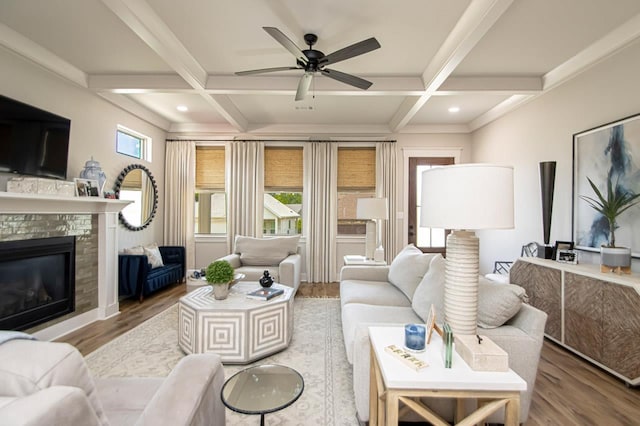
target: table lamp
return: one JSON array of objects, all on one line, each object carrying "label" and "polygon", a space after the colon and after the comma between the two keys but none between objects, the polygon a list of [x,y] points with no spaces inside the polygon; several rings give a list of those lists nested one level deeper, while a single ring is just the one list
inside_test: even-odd
[{"label": "table lamp", "polygon": [[432,168],[422,173],[421,209],[420,226],[453,230],[447,237],[444,303],[445,321],[449,323],[454,334],[465,335],[476,334],[477,316],[479,264],[479,240],[473,231],[485,229],[512,229],[514,225],[514,208],[513,167],[487,164],[463,164]]},{"label": "table lamp", "polygon": [[376,260],[384,260],[384,250],[382,246],[380,237],[381,233],[377,226],[379,221],[388,219],[388,202],[387,198],[357,198],[356,219],[367,219],[366,226],[366,234],[365,255],[367,259],[372,260],[376,252],[380,254],[376,256]]}]

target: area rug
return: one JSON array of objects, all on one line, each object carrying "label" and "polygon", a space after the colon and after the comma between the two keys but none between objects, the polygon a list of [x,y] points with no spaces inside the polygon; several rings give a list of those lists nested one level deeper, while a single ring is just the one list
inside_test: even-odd
[{"label": "area rug", "polygon": [[[304,379],[305,387],[303,394],[292,406],[266,416],[266,425],[357,425],[352,385],[352,371],[346,357],[341,328],[339,299],[324,299],[296,298],[294,306],[294,332],[290,346],[283,351],[249,365],[278,364],[289,366],[300,372]],[[165,377],[184,355],[177,343],[178,309],[175,305],[86,356],[87,365],[96,377],[121,377],[125,376],[148,377]],[[239,414],[227,409],[227,425],[259,424],[259,417]],[[226,378],[248,366],[229,366],[224,367]]]}]

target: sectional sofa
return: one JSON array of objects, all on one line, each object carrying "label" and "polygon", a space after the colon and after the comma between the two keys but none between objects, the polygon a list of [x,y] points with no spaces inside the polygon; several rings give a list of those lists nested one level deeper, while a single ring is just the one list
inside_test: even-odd
[{"label": "sectional sofa", "polygon": [[[440,254],[424,254],[414,246],[407,246],[394,260],[390,266],[344,266],[341,271],[340,293],[343,334],[348,360],[353,366],[353,385],[357,415],[361,421],[369,421],[369,392],[370,350],[368,334],[368,327],[374,325],[399,325],[425,322],[431,305],[435,306],[439,318],[435,321],[440,323],[444,305],[444,279],[445,261]],[[510,284],[502,284],[481,280],[479,290],[478,333],[487,336],[506,351],[509,356],[509,366],[527,382],[527,390],[521,394],[521,424],[527,420],[543,339],[547,314],[523,302],[525,298],[524,289]],[[453,401],[438,399],[426,403],[444,418],[451,421],[453,412]],[[488,418],[490,422],[504,423],[503,413]]]}]

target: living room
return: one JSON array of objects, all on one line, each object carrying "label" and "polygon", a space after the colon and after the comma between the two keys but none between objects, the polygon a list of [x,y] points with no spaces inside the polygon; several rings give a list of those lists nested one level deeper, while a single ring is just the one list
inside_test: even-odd
[{"label": "living room", "polygon": [[[2,2],[1,15],[0,94],[72,120],[66,178],[78,177],[88,159],[98,160],[107,177],[107,188],[112,188],[120,172],[131,163],[143,163],[157,180],[159,199],[157,214],[147,228],[135,232],[117,225],[117,250],[165,240],[166,146],[166,139],[196,140],[222,147],[231,140],[261,140],[268,143],[305,145],[301,140],[334,140],[341,144],[370,146],[379,141],[396,141],[397,220],[394,229],[395,246],[400,250],[408,241],[408,157],[457,156],[460,163],[494,163],[514,166],[515,226],[512,230],[480,231],[480,273],[491,273],[495,260],[516,260],[524,243],[543,240],[538,163],[551,160],[557,163],[550,241],[573,241],[573,134],[638,114],[640,55],[639,33],[640,9],[636,2],[572,1],[559,6],[548,3],[532,5],[521,1],[461,2],[447,6],[429,2],[413,2],[394,18],[389,6],[352,5],[278,2],[267,5],[199,3],[192,11],[176,11],[162,1],[135,2],[98,0],[74,5],[47,2],[38,12],[18,1]],[[293,57],[261,28],[268,25],[278,28],[301,47],[303,32],[314,31],[319,37],[316,47],[327,53],[374,35],[383,47],[360,57],[339,63],[335,68],[374,81],[370,96],[354,94],[355,90],[319,75],[303,103],[293,101],[301,73],[255,77],[232,76],[236,71],[296,64]],[[115,135],[120,125],[152,139],[151,161],[134,159],[115,152]],[[230,252],[226,235],[195,236],[194,269]],[[344,255],[364,252],[364,236],[338,236],[333,260],[339,269]],[[580,263],[598,263],[597,253],[580,251]],[[192,99],[191,114],[175,111],[176,103]],[[447,112],[446,107],[466,100],[457,116]],[[323,32],[332,20],[329,9],[345,14]],[[11,174],[1,173],[0,190],[4,191]],[[228,48],[224,40],[233,39],[236,34],[243,42]],[[406,23],[409,28],[400,41],[393,37]],[[640,272],[638,260],[633,258],[632,271]],[[254,7],[259,8],[251,16],[239,17]],[[303,235],[300,252],[307,251]],[[304,10],[313,11],[317,16],[305,16]],[[388,15],[389,24],[378,17]],[[637,400],[637,393],[625,396]]]}]

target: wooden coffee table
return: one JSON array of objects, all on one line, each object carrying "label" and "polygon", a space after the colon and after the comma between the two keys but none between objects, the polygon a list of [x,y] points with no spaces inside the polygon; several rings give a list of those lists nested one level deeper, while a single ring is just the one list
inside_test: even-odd
[{"label": "wooden coffee table", "polygon": [[232,287],[226,300],[215,300],[210,285],[199,288],[182,297],[179,302],[179,346],[186,354],[214,352],[220,355],[223,363],[245,364],[267,356],[286,348],[291,340],[293,329],[293,310],[294,290],[290,287],[274,283],[272,287],[284,289],[284,293],[268,301],[248,299],[246,294],[260,287],[257,282],[239,282]]}]

